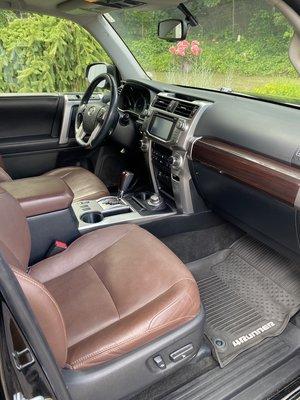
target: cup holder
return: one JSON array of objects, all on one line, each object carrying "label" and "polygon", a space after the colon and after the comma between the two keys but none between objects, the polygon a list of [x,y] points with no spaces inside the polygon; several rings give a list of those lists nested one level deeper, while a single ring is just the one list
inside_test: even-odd
[{"label": "cup holder", "polygon": [[85,223],[91,224],[95,224],[100,223],[103,219],[104,218],[102,213],[100,212],[88,212],[81,215],[80,219]]}]

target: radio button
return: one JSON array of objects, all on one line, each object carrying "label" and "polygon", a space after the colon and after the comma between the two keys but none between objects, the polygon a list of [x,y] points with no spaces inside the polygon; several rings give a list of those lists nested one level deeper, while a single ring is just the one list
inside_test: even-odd
[{"label": "radio button", "polygon": [[178,120],[176,126],[179,130],[184,131],[186,128],[186,122],[183,120]]}]

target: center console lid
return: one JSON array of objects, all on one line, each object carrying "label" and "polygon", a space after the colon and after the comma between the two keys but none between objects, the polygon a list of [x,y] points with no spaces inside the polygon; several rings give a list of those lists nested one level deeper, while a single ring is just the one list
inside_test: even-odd
[{"label": "center console lid", "polygon": [[41,176],[37,177],[33,177],[6,182],[1,183],[0,186],[3,188],[18,200],[25,213],[26,217],[30,217],[57,211],[66,209],[70,207],[74,196],[70,188],[65,184],[63,180],[57,177],[45,176],[46,177]]}]

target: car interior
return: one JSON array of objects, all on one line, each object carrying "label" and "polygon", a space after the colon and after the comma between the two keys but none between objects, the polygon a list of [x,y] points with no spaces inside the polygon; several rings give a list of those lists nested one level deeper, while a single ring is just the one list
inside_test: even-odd
[{"label": "car interior", "polygon": [[[300,383],[300,141],[300,104],[261,99],[225,90],[219,91],[173,84],[150,79],[105,17],[111,10],[159,9],[179,6],[183,16],[178,31],[178,20],[161,21],[157,32],[161,39],[175,29],[177,37],[184,39],[186,29],[192,29],[196,21],[188,8],[174,0],[156,1],[25,0],[0,1],[0,7],[55,16],[75,21],[92,34],[107,51],[114,64],[96,62],[86,67],[87,86],[85,93],[35,93],[1,94],[0,99],[0,197],[1,382],[3,398],[24,399],[115,400],[170,399],[298,399]],[[300,6],[297,0],[271,0],[292,24],[295,32],[289,55],[296,69],[300,64]]]}]

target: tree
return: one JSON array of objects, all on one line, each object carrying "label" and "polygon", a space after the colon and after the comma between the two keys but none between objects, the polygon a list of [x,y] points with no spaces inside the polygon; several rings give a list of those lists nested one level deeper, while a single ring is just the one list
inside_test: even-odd
[{"label": "tree", "polygon": [[81,91],[86,88],[85,71],[87,64],[98,61],[109,61],[107,55],[99,45],[88,33],[73,22],[48,16],[32,15],[27,14],[20,18],[10,16],[2,21],[2,26],[0,30],[0,91],[5,92],[22,92]]}]

